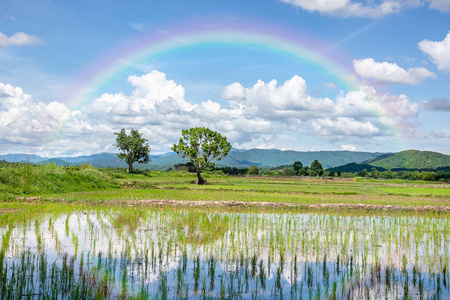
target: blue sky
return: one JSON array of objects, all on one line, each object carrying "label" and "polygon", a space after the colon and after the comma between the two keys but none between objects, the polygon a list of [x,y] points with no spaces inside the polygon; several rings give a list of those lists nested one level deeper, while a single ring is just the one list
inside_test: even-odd
[{"label": "blue sky", "polygon": [[[305,151],[322,150],[342,150],[389,152],[411,149],[428,150],[450,154],[450,0],[407,0],[361,1],[342,0],[154,1],[7,1],[0,2],[0,153],[34,153],[47,156],[82,155],[114,150],[114,133],[123,128],[140,130],[149,141],[153,153],[167,152],[178,139],[183,128],[206,126],[223,133],[236,148],[273,148]],[[199,33],[210,30],[211,38],[185,44],[196,29]],[[171,46],[155,52],[144,52],[159,41],[169,42]],[[227,30],[245,38],[223,42],[221,35]],[[295,42],[300,52],[286,51],[279,41]],[[322,63],[314,62],[314,52],[320,56]],[[253,43],[253,34],[265,37]]]}]

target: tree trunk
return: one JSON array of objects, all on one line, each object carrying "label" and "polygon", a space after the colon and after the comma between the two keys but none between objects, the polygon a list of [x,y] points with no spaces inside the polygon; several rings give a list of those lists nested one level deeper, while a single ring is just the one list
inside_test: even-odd
[{"label": "tree trunk", "polygon": [[197,170],[197,176],[198,178],[196,184],[201,185],[207,184],[206,180],[204,180],[201,176],[201,170]]},{"label": "tree trunk", "polygon": [[130,173],[132,172],[132,164],[128,164],[127,172]]}]

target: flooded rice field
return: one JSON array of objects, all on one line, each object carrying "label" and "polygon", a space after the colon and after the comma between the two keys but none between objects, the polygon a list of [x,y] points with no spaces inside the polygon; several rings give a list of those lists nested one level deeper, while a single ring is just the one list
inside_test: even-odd
[{"label": "flooded rice field", "polygon": [[449,285],[450,223],[448,218],[397,216],[348,216],[309,214],[273,214],[152,210],[132,208],[99,208],[40,215],[22,222],[11,222],[0,229],[2,244],[0,256],[0,299],[208,299],[213,298],[234,299],[450,299]]}]

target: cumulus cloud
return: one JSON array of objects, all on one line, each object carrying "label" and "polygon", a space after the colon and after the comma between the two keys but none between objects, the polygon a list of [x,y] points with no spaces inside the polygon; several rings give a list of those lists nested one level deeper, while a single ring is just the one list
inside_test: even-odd
[{"label": "cumulus cloud", "polygon": [[316,98],[312,97],[308,94],[306,82],[302,77],[295,75],[280,86],[275,79],[267,83],[260,80],[252,87],[245,90],[246,97],[243,104],[246,113],[258,117],[268,120],[277,121],[282,120],[287,123],[300,123],[306,120],[331,112],[333,104],[332,100],[325,98]]},{"label": "cumulus cloud", "polygon": [[335,140],[340,140],[346,137],[352,136],[357,137],[368,137],[380,135],[381,129],[374,124],[370,121],[361,122],[351,118],[345,117],[339,117],[334,119],[330,118],[324,118],[311,121],[311,125],[314,131],[319,134],[324,138]]},{"label": "cumulus cloud", "polygon": [[420,107],[425,110],[436,111],[450,111],[450,102],[448,99],[444,98],[432,98],[434,99],[423,101],[421,102]]},{"label": "cumulus cloud", "polygon": [[246,92],[244,88],[240,83],[236,82],[235,83],[228,85],[221,94],[220,96],[222,99],[229,100],[241,100],[245,99],[246,96]]},{"label": "cumulus cloud", "polygon": [[4,142],[26,144],[36,144],[50,133],[55,132],[71,118],[71,114],[70,109],[60,102],[52,102],[48,104],[34,102],[30,95],[24,93],[22,89],[11,85],[0,82],[0,139]]},{"label": "cumulus cloud", "polygon": [[[372,137],[383,134],[382,126],[386,122],[392,122],[391,126],[399,121],[404,122],[417,116],[418,105],[410,102],[409,98],[405,95],[378,94],[373,87],[363,86],[356,90],[346,93],[340,92],[334,101],[328,98],[317,98],[309,95],[306,83],[300,76],[294,76],[279,86],[275,79],[267,83],[260,80],[253,86],[242,91],[241,95],[246,95],[236,106],[240,108],[245,115],[266,120],[285,126],[286,130],[294,131],[300,126],[311,128],[315,135],[330,140],[340,140],[350,136],[357,137],[367,136]],[[384,116],[383,120],[373,116]]]},{"label": "cumulus cloud", "polygon": [[442,41],[434,41],[424,40],[418,43],[419,49],[430,57],[431,61],[436,65],[438,69],[443,71],[450,72],[450,31]]},{"label": "cumulus cloud", "polygon": [[301,8],[310,12],[317,12],[323,15],[346,18],[350,17],[369,18],[379,18],[391,14],[396,13],[409,8],[419,7],[424,5],[428,5],[430,9],[435,9],[444,12],[450,11],[450,2],[447,0],[383,0],[379,1],[365,0],[360,1],[350,0],[281,0],[281,1]]},{"label": "cumulus cloud", "polygon": [[323,15],[329,15],[337,17],[351,17],[372,18],[376,18],[398,12],[405,5],[404,1],[387,0],[383,1],[379,4],[373,4],[373,1],[363,1],[357,2],[350,0],[280,0],[286,3],[292,4],[310,12],[317,12]]},{"label": "cumulus cloud", "polygon": [[[24,145],[42,153],[51,152],[55,155],[74,154],[85,154],[106,151],[113,151],[114,133],[122,128],[139,130],[149,141],[154,151],[167,151],[179,137],[182,129],[199,126],[206,126],[223,134],[237,147],[272,147],[276,144],[279,134],[299,135],[303,136],[308,135],[333,142],[352,138],[352,142],[369,138],[386,135],[385,123],[402,121],[406,123],[415,118],[418,108],[417,104],[411,103],[406,95],[379,94],[371,87],[361,87],[357,90],[346,93],[340,92],[334,99],[313,97],[309,95],[305,80],[299,76],[294,76],[280,85],[275,79],[267,83],[259,79],[253,86],[244,87],[239,83],[232,83],[223,90],[222,97],[227,103],[208,100],[195,104],[186,100],[184,87],[167,78],[164,73],[155,70],[140,76],[129,76],[128,81],[133,88],[130,93],[105,93],[79,110],[72,111],[60,102],[43,103],[35,101],[21,89],[7,84],[0,84],[0,143],[11,145]],[[59,131],[61,140],[50,139]],[[403,126],[411,129],[415,126]]]},{"label": "cumulus cloud", "polygon": [[382,62],[377,62],[370,58],[365,58],[367,59],[353,60],[354,71],[361,77],[368,79],[373,79],[378,82],[392,84],[405,84],[414,85],[419,84],[423,80],[430,77],[435,78],[437,77],[434,73],[423,67],[410,68],[406,70],[400,67],[396,63]]},{"label": "cumulus cloud", "polygon": [[27,33],[19,32],[15,33],[11,36],[9,37],[6,35],[0,32],[0,47],[2,48],[6,48],[12,46],[20,46],[38,43],[42,43],[42,41],[35,36],[26,34]]},{"label": "cumulus cloud", "polygon": [[339,147],[344,151],[356,151],[356,147],[354,145],[350,144],[344,145],[344,144]]}]

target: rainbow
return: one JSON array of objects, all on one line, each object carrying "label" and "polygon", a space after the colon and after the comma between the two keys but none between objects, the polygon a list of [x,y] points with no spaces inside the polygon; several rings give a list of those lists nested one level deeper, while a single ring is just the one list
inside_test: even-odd
[{"label": "rainbow", "polygon": [[334,50],[326,52],[328,45],[321,43],[303,32],[295,32],[275,26],[270,26],[251,21],[246,23],[226,20],[224,21],[215,21],[206,25],[194,22],[183,24],[160,31],[138,36],[133,39],[126,41],[109,54],[97,60],[86,68],[76,82],[71,87],[62,98],[66,105],[73,109],[79,109],[93,100],[93,94],[103,89],[108,83],[125,74],[133,67],[146,59],[174,51],[181,51],[186,48],[201,48],[211,45],[221,45],[241,47],[254,46],[274,52],[292,56],[307,62],[335,78],[338,83],[343,84],[349,91],[357,87],[352,77],[351,66],[347,66],[341,61],[351,61],[343,59],[344,55],[338,53]]}]

